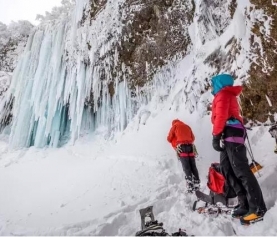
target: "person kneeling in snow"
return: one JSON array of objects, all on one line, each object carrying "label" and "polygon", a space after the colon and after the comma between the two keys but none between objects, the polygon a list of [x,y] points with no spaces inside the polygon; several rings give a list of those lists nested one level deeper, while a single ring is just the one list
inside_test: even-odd
[{"label": "person kneeling in snow", "polygon": [[271,126],[269,130],[269,132],[271,135],[275,140],[275,146],[274,153],[277,153],[277,124],[276,124],[272,126]]},{"label": "person kneeling in snow", "polygon": [[[233,86],[234,80],[232,76],[228,74],[221,74],[212,78],[212,93],[214,97],[212,105],[212,109],[213,139],[212,144],[214,149],[220,152],[220,163],[223,175],[233,187],[238,197],[239,205],[233,212],[233,217],[240,217],[241,223],[249,223],[263,216],[267,210],[264,201],[262,192],[256,178],[252,172],[251,172],[246,154],[245,140],[246,136],[246,130],[243,124],[243,120],[239,112],[239,105],[236,98],[242,91],[242,86]],[[223,139],[224,147],[221,147],[220,143]]]},{"label": "person kneeling in snow", "polygon": [[183,170],[186,176],[185,177],[187,184],[187,193],[191,193],[195,190],[199,190],[200,182],[199,175],[195,160],[195,147],[193,143],[195,139],[194,135],[191,129],[188,125],[177,119],[172,121],[172,126],[167,137],[168,142],[170,142],[172,146],[176,151],[179,158],[181,162]]}]

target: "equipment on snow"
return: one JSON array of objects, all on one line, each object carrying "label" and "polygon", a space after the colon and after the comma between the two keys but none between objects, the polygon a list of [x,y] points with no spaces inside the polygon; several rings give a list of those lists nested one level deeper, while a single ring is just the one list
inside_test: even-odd
[{"label": "equipment on snow", "polygon": [[[206,214],[218,216],[216,215],[221,214],[232,214],[232,211],[234,207],[238,205],[238,201],[236,197],[234,198],[227,198],[225,197],[221,194],[216,194],[211,191],[209,195],[206,194],[198,190],[199,191],[195,191],[195,192],[197,199],[194,203],[192,209],[193,211],[197,211],[200,214]],[[204,206],[197,207],[197,205],[199,201],[205,202]]]},{"label": "equipment on snow", "polygon": [[247,133],[246,136],[248,143],[249,148],[246,146],[248,152],[252,161],[251,165],[250,163],[250,168],[253,173],[255,174],[257,172],[261,178],[260,172],[259,174],[259,170],[263,168],[262,165],[261,165],[257,162],[254,160],[254,156],[252,150],[249,139]]},{"label": "equipment on snow", "polygon": [[250,163],[250,168],[253,173],[255,173],[259,171],[259,170],[263,168],[258,162],[254,161],[252,161],[251,165]]},{"label": "equipment on snow", "polygon": [[219,165],[217,164],[212,164],[210,168],[209,169],[208,177],[208,181],[207,185],[208,187],[213,193],[222,194],[224,193],[224,188],[225,180],[224,176],[220,173],[218,169],[219,169]]},{"label": "equipment on snow", "polygon": [[[212,163],[209,169],[207,186],[209,187],[210,191],[209,195],[202,192],[198,190],[195,192],[197,199],[194,203],[192,207],[193,211],[198,211],[198,213],[219,214],[221,213],[230,214],[234,207],[238,205],[238,199],[235,194],[233,190],[229,187],[227,187],[224,176],[220,173],[220,167],[218,163]],[[205,202],[205,205],[197,208],[197,205],[199,201]]]},{"label": "equipment on snow", "polygon": [[155,220],[153,212],[153,206],[148,206],[148,207],[141,209],[140,208],[141,224],[141,230],[136,233],[136,236],[188,236],[185,230],[179,229],[180,230],[176,232],[171,234],[171,235],[168,234],[163,227],[163,223],[160,223],[156,220]]},{"label": "equipment on snow", "polygon": [[[235,211],[239,209],[237,208],[242,208],[241,204],[239,205],[237,204],[242,203],[241,197],[237,197],[233,189],[229,187],[225,178],[220,171],[220,165],[217,163],[213,163],[209,169],[207,186],[209,187],[210,191],[209,195],[202,192],[198,190],[195,192],[197,199],[194,203],[192,209],[194,211],[196,211],[201,214],[207,214],[212,215],[216,217],[220,214],[225,214],[229,215],[230,214],[234,217]],[[245,214],[241,215],[235,215],[236,217],[240,218],[240,223],[243,225],[249,225],[263,220],[263,217],[266,211],[261,211],[258,213],[247,214],[247,209]],[[204,206],[197,207],[199,201],[205,202]]]}]

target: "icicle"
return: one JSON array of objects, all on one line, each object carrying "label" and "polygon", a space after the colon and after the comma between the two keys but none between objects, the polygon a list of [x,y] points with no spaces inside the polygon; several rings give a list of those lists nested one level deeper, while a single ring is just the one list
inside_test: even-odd
[{"label": "icicle", "polygon": [[[86,15],[90,8],[89,0],[78,0],[74,11],[71,17],[39,26],[29,38],[24,52],[19,61],[13,76],[12,83],[8,92],[9,99],[14,98],[13,111],[14,118],[11,127],[10,142],[13,147],[24,147],[33,145],[37,147],[51,146],[56,147],[68,141],[74,142],[83,132],[100,130],[105,132],[106,137],[112,137],[117,132],[123,131],[131,120],[141,108],[148,110],[147,106],[153,106],[154,109],[158,108],[157,104],[165,101],[173,90],[173,96],[185,90],[184,86],[193,90],[198,87],[192,81],[188,84],[184,83],[182,78],[173,72],[184,68],[191,63],[192,57],[188,57],[187,61],[170,63],[159,69],[152,82],[147,83],[143,88],[137,88],[137,97],[133,98],[127,84],[128,79],[124,72],[128,72],[131,76],[130,68],[124,64],[120,65],[122,70],[117,76],[113,75],[113,70],[118,70],[119,55],[116,46],[122,38],[122,25],[120,7],[126,0],[113,0],[107,1],[105,8],[98,12],[93,21]],[[190,94],[189,98],[194,108],[199,95]],[[191,78],[193,68],[186,68],[189,74],[186,78]],[[108,86],[111,81],[113,85],[113,93],[110,92]],[[182,101],[183,94],[177,101]]]}]

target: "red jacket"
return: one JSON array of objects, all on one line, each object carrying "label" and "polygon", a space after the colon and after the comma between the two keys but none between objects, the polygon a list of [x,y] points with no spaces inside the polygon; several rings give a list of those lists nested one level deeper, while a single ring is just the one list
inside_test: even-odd
[{"label": "red jacket", "polygon": [[191,144],[194,142],[195,138],[193,133],[190,127],[181,121],[177,119],[172,121],[172,126],[167,137],[168,142],[170,142],[173,148],[176,148],[178,144],[182,144],[186,143],[187,144]]},{"label": "red jacket", "polygon": [[212,105],[212,116],[211,118],[213,126],[213,130],[212,134],[217,135],[223,132],[225,126],[228,119],[232,117],[238,120],[243,123],[243,119],[240,115],[239,105],[236,96],[238,96],[242,91],[242,86],[227,86],[220,90],[215,96]]}]

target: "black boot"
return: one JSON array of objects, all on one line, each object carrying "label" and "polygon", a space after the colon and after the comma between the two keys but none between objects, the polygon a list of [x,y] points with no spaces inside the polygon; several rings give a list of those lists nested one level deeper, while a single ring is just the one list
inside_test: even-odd
[{"label": "black boot", "polygon": [[245,196],[238,196],[238,200],[239,204],[237,207],[235,207],[232,213],[232,217],[235,218],[239,218],[247,214],[249,210],[247,200]]},{"label": "black boot", "polygon": [[196,191],[200,189],[200,180],[198,180],[194,179],[193,182],[193,187],[194,191]]},{"label": "black boot", "polygon": [[187,191],[185,192],[189,193],[193,193],[194,189],[193,180],[192,182],[192,177],[186,177],[188,176],[185,177],[186,181]]}]

